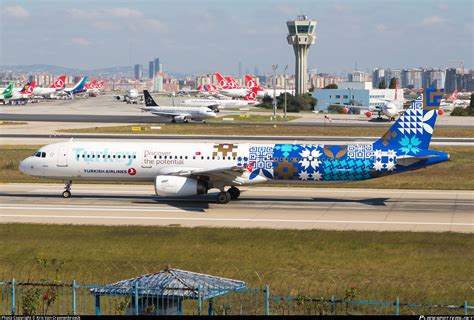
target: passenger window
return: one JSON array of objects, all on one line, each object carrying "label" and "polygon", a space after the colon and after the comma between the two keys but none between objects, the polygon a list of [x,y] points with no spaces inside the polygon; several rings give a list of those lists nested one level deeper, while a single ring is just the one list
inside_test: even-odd
[{"label": "passenger window", "polygon": [[82,158],[85,158],[85,156],[86,155],[82,154]]},{"label": "passenger window", "polygon": [[155,159],[158,157],[155,155],[154,158]]},{"label": "passenger window", "polygon": [[134,155],[133,158],[136,159],[136,155]]},{"label": "passenger window", "polygon": [[193,155],[193,159],[196,159],[195,155],[194,157]]}]

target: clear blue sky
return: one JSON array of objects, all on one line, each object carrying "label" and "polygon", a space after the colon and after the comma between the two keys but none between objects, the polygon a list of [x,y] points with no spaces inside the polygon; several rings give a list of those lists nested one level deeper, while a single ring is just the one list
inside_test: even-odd
[{"label": "clear blue sky", "polygon": [[437,67],[458,66],[455,61],[462,58],[466,67],[473,68],[474,17],[472,0],[392,1],[371,0],[349,1],[301,1],[208,1],[146,1],[142,0],[100,1],[2,0],[0,7],[0,28],[1,39],[0,64],[9,65],[42,63],[85,69],[128,65],[138,63],[146,65],[153,57],[160,57],[166,71],[190,73],[213,72],[236,74],[239,61],[252,72],[255,65],[262,71],[271,71],[271,64],[288,65],[291,71],[294,67],[293,49],[286,42],[286,22],[303,13],[318,21],[316,43],[310,50],[308,65],[322,72],[346,72],[352,70],[357,60],[360,71],[380,66],[396,68],[409,67]]}]

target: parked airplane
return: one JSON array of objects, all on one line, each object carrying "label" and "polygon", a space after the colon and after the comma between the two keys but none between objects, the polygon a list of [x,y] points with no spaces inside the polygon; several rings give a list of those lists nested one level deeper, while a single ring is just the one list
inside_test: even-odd
[{"label": "parked airplane", "polygon": [[468,100],[458,99],[458,94],[459,94],[457,89],[455,89],[453,93],[446,99],[442,99],[441,101],[441,105],[442,107],[455,106],[461,106],[468,105],[470,101],[471,100]]},{"label": "parked airplane", "polygon": [[63,92],[71,96],[72,96],[75,94],[85,92],[84,86],[86,83],[88,77],[86,76],[84,77],[82,77],[78,83],[73,87],[67,88],[64,89]]},{"label": "parked airplane", "polygon": [[128,104],[137,104],[140,102],[138,101],[143,101],[143,94],[139,94],[137,89],[129,89],[125,95],[117,95],[113,97],[118,101],[126,102]]},{"label": "parked airplane", "polygon": [[[248,75],[245,75],[245,78],[246,84],[249,89],[256,88],[257,88],[257,94],[256,98],[258,99],[262,99],[266,96],[268,96],[273,97],[274,91],[273,89],[264,89],[259,86],[255,81],[253,78]],[[282,94],[287,93],[294,95],[296,91],[292,90],[289,90],[275,89],[275,96],[277,97]]]},{"label": "parked airplane", "polygon": [[197,107],[165,106],[159,106],[155,101],[147,90],[144,90],[145,103],[146,107],[140,109],[150,112],[159,116],[171,118],[171,123],[182,122],[187,123],[191,120],[201,121],[205,122],[207,119],[216,117],[215,113],[212,109],[205,107]]},{"label": "parked airplane", "polygon": [[67,198],[71,196],[71,183],[78,180],[135,182],[140,181],[154,183],[157,196],[183,197],[204,194],[211,189],[218,189],[217,203],[226,203],[240,196],[239,186],[271,182],[290,183],[316,183],[332,181],[354,181],[365,180],[419,169],[449,160],[449,153],[428,149],[438,113],[439,105],[444,90],[426,89],[380,139],[368,144],[328,145],[273,143],[264,144],[204,143],[117,142],[104,142],[70,141],[43,146],[31,156],[21,161],[19,168],[23,173],[33,176],[66,181],[63,197]]},{"label": "parked airplane", "polygon": [[187,99],[180,102],[184,105],[195,106],[202,106],[213,107],[217,106],[218,108],[233,107],[245,107],[255,105],[259,103],[256,100],[256,89],[251,90],[243,100],[237,99],[224,100],[216,99]]},{"label": "parked airplane", "polygon": [[216,73],[216,76],[218,80],[218,84],[220,88],[218,92],[229,97],[242,98],[246,96],[247,96],[249,90],[245,88],[233,88],[229,83],[220,73]]},{"label": "parked airplane", "polygon": [[403,105],[403,100],[398,99],[398,82],[396,82],[395,95],[394,100],[387,100],[379,99],[381,104],[373,107],[369,107],[369,112],[366,113],[366,117],[370,118],[372,112],[378,112],[378,119],[382,119],[382,114],[386,116],[390,121],[394,121],[396,118],[396,116],[403,114],[404,110]]},{"label": "parked airplane", "polygon": [[59,91],[65,88],[65,82],[66,76],[62,74],[55,82],[51,83],[48,87],[44,88],[39,87],[35,87],[32,94],[36,96],[51,97]]},{"label": "parked airplane", "polygon": [[26,104],[31,96],[35,87],[36,82],[32,81],[34,82],[28,83],[20,90],[19,91],[15,90],[13,82],[8,85],[8,86],[3,92],[0,96],[0,99],[3,103],[4,104],[8,103],[19,102],[23,104]]}]

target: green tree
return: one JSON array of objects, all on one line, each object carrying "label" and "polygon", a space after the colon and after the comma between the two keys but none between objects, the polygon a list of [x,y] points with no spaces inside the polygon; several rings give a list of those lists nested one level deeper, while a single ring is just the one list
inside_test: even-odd
[{"label": "green tree", "polygon": [[338,85],[336,84],[329,84],[322,89],[338,89]]},{"label": "green tree", "polygon": [[471,93],[470,102],[469,108],[472,110],[474,110],[474,93]]},{"label": "green tree", "polygon": [[378,88],[381,89],[386,89],[386,84],[384,79],[382,79],[379,83],[379,84]]},{"label": "green tree", "polygon": [[393,78],[390,79],[389,89],[396,89],[397,83],[397,79],[393,77]]}]

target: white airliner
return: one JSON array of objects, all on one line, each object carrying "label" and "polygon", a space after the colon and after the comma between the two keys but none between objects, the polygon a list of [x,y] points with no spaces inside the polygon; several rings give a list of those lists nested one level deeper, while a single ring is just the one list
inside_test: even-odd
[{"label": "white airliner", "polygon": [[232,87],[230,83],[219,73],[216,73],[217,81],[218,79],[219,93],[220,93],[227,96],[235,98],[242,98],[248,95],[249,91],[249,89],[245,88],[238,88]]},{"label": "white airliner", "polygon": [[228,107],[246,107],[258,104],[259,103],[256,99],[256,93],[257,93],[256,89],[252,89],[244,99],[232,99],[228,100],[218,99],[187,99],[180,102],[184,105],[195,106],[215,106],[223,108]]},{"label": "white airliner", "polygon": [[146,107],[140,109],[150,112],[159,116],[164,117],[171,118],[171,123],[181,122],[188,123],[189,120],[202,121],[205,123],[206,119],[212,118],[216,118],[216,114],[211,108],[205,107],[193,107],[171,106],[159,106],[155,101],[147,90],[144,90],[143,92],[145,99],[145,103]]},{"label": "white airliner", "polygon": [[331,145],[274,143],[259,144],[249,143],[172,143],[150,142],[104,142],[72,141],[52,144],[42,147],[31,156],[20,162],[19,169],[23,172],[32,176],[65,181],[66,189],[63,193],[63,197],[70,198],[72,181],[84,180],[95,181],[117,181],[132,182],[141,181],[154,183],[156,195],[163,197],[178,197],[193,196],[207,193],[211,189],[218,189],[217,203],[226,203],[240,196],[239,186],[257,184],[266,182],[312,184],[333,181],[357,181],[371,179],[419,169],[449,160],[449,153],[429,149],[431,139],[438,114],[439,103],[444,91],[431,87],[418,97],[405,112],[388,130],[385,134],[373,143],[362,144],[352,143],[346,145],[336,144]]},{"label": "white airliner", "polygon": [[138,93],[138,90],[136,89],[131,89],[124,95],[117,95],[113,97],[118,101],[123,101],[127,103],[128,104],[138,104],[138,100],[144,97],[143,96],[143,95]]},{"label": "white airliner", "polygon": [[276,90],[270,89],[266,89],[262,88],[257,84],[253,78],[248,75],[245,75],[245,79],[247,87],[251,90],[256,87],[257,91],[256,99],[262,99],[266,96],[274,97],[273,96],[274,92],[275,93],[275,97],[277,97],[286,92],[287,93],[292,95],[296,95],[294,90],[274,89]]},{"label": "white airliner", "polygon": [[50,98],[52,97],[61,90],[65,88],[65,82],[66,76],[62,75],[54,82],[48,87],[35,87],[33,91],[33,95],[36,96],[41,96]]}]

